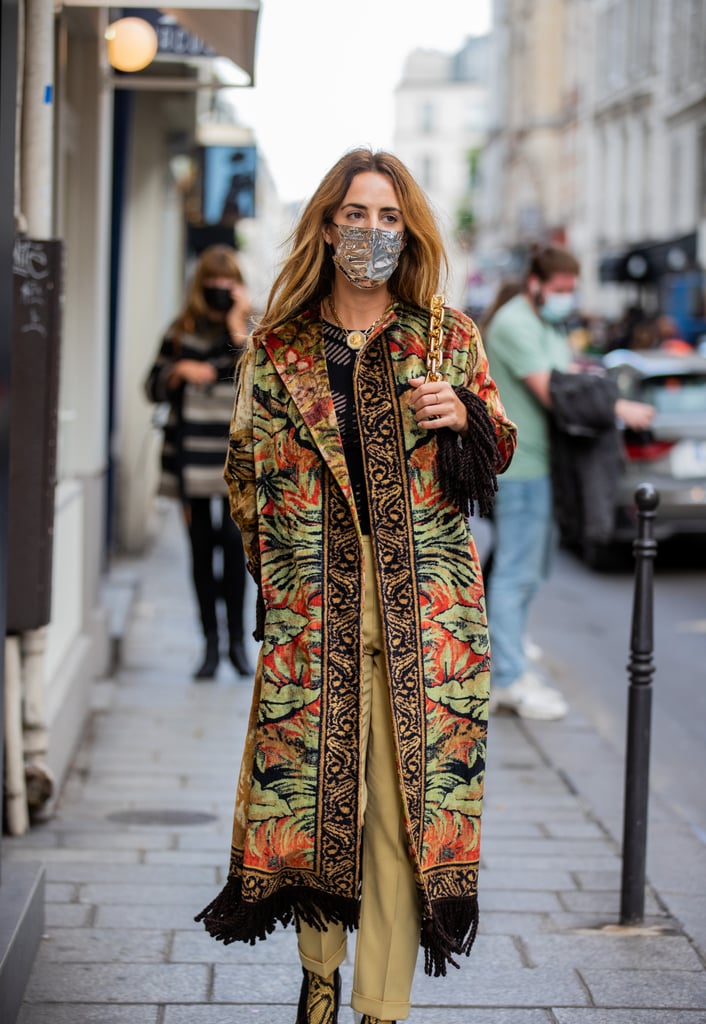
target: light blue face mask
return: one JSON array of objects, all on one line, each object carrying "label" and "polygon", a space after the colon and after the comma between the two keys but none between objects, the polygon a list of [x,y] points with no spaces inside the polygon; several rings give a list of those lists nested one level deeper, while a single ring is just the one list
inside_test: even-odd
[{"label": "light blue face mask", "polygon": [[566,293],[551,293],[547,295],[544,302],[539,308],[540,316],[549,323],[554,324],[559,324],[566,320],[574,311],[576,307],[576,300],[574,291]]}]

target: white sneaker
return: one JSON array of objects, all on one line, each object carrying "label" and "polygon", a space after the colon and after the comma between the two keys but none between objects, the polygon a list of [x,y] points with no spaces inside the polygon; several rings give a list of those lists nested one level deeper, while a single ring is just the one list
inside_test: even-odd
[{"label": "white sneaker", "polygon": [[507,687],[491,688],[490,710],[505,709],[512,711],[522,718],[541,720],[555,720],[563,718],[568,713],[568,705],[560,691],[546,685],[538,676],[531,672],[526,672]]},{"label": "white sneaker", "polygon": [[526,636],[523,643],[523,647],[525,656],[528,660],[536,662],[541,661],[543,656],[543,649],[528,636]]}]

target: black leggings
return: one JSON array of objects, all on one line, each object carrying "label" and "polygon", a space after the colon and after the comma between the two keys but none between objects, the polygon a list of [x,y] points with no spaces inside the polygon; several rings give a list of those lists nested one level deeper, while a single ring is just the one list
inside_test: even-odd
[{"label": "black leggings", "polygon": [[[192,557],[192,574],[204,635],[214,634],[218,631],[216,605],[219,595],[225,601],[230,642],[243,642],[243,601],[245,586],[245,559],[240,532],[230,516],[227,496],[221,499],[201,498],[188,500],[187,507],[191,512],[188,528]],[[222,577],[217,576],[214,569],[214,554],[217,547],[221,547],[223,554]],[[220,508],[220,516],[216,515]]]}]

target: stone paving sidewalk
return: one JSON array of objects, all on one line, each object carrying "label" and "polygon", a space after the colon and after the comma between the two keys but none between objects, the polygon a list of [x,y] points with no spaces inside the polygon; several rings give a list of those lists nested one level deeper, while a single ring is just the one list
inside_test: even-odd
[{"label": "stone paving sidewalk", "polygon": [[[189,677],[199,652],[183,536],[172,508],[160,512],[159,541],[145,560],[124,565],[120,571],[140,579],[117,676],[96,684],[95,714],[53,818],[21,838],[5,839],[4,856],[11,861],[36,860],[47,865],[46,931],[18,1020],[28,1024],[294,1024],[300,977],[293,929],[281,930],[256,947],[217,944],[192,919],[222,885],[228,856],[233,795],[251,688],[224,663],[215,682],[196,684]],[[664,888],[649,879],[644,926],[634,929],[619,928],[621,765],[587,722],[572,712],[564,722],[527,724],[501,715],[491,721],[480,904],[481,924],[473,955],[445,979],[428,979],[418,966],[410,1024],[703,1024],[706,1020],[704,934],[706,871],[702,847],[688,836],[665,807],[650,806],[651,856]],[[354,1016],[347,1003],[353,969],[350,949],[344,975],[342,1024],[353,1024]]]}]

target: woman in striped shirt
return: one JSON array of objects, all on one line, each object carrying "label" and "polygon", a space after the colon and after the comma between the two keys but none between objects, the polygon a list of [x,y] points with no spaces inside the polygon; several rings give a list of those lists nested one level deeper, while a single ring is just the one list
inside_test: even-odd
[{"label": "woman in striped shirt", "polygon": [[[193,678],[201,680],[214,678],[220,660],[216,598],[222,595],[226,606],[229,637],[228,656],[240,676],[253,673],[243,645],[243,604],[246,572],[240,532],[229,515],[227,490],[222,476],[233,404],[233,374],[247,339],[250,302],[234,249],[218,244],[204,250],[198,261],[184,307],[167,331],[144,386],[150,401],[170,404],[162,453],[162,472],[159,493],[180,499],[191,547],[193,580],[205,641],[204,657]],[[219,546],[223,551],[222,578],[215,572],[214,553]]]}]

